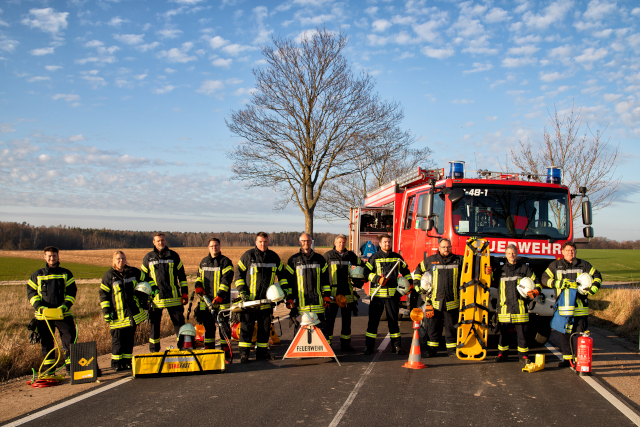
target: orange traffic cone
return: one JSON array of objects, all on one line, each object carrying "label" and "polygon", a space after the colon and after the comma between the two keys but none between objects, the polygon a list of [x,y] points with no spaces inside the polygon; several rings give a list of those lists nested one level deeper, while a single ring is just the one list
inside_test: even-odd
[{"label": "orange traffic cone", "polygon": [[407,362],[403,366],[404,368],[415,369],[421,369],[428,367],[421,362],[421,352],[420,348],[419,339],[418,328],[415,327],[417,324],[419,328],[419,322],[414,322],[414,332],[411,347],[410,354]]}]

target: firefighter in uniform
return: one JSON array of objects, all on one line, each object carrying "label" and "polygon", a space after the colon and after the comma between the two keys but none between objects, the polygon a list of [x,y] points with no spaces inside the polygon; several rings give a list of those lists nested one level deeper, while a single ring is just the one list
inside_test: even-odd
[{"label": "firefighter in uniform", "polygon": [[[234,273],[234,268],[230,259],[221,254],[220,240],[216,238],[211,238],[208,244],[209,255],[203,258],[199,266],[198,277],[195,283],[195,292],[200,295],[207,295],[215,306],[220,310],[228,309],[230,306],[230,287],[233,281]],[[196,310],[196,319],[205,326],[205,349],[211,349],[215,348],[216,326],[216,319],[207,308],[206,303],[202,300]],[[232,336],[228,322],[224,322],[219,326],[220,330],[220,337],[223,337],[222,329],[223,327],[227,337]],[[221,347],[227,354],[230,350],[226,343],[221,339]]]},{"label": "firefighter in uniform", "polygon": [[[77,329],[70,310],[75,301],[77,290],[74,277],[70,271],[60,266],[58,248],[50,246],[44,249],[44,259],[47,265],[33,273],[27,285],[27,294],[30,303],[35,310],[35,317],[37,321],[37,329],[41,337],[41,349],[44,360],[43,364],[45,369],[49,370],[56,361],[55,352],[51,351],[55,346],[54,335],[56,328],[60,335],[64,352],[66,371],[70,372],[70,345],[77,340]],[[48,320],[48,326],[42,314],[43,308],[60,308],[63,312],[63,320]]]},{"label": "firefighter in uniform", "polygon": [[[570,339],[572,333],[583,332],[588,329],[588,296],[593,295],[599,290],[602,283],[602,275],[589,262],[576,258],[577,250],[574,242],[565,242],[561,250],[563,258],[552,262],[542,275],[542,284],[555,290],[557,301],[557,308],[561,315],[573,315],[572,324],[568,324],[565,331],[555,331],[564,359],[557,365],[561,368],[570,367],[570,362],[573,358]],[[576,278],[583,273],[588,273],[592,278],[592,286],[587,291],[587,296],[576,292],[575,304],[570,301],[571,292],[577,289]],[[573,340],[573,349],[577,348],[577,335]]]},{"label": "firefighter in uniform", "polygon": [[317,313],[320,320],[324,320],[324,310],[329,307],[331,300],[331,289],[329,284],[328,265],[324,257],[311,249],[312,239],[309,234],[303,233],[299,238],[299,242],[301,247],[300,251],[289,258],[286,267],[288,287],[287,286],[288,301],[288,305],[297,306],[299,312],[313,312]]},{"label": "firefighter in uniform", "polygon": [[460,301],[459,299],[460,271],[462,264],[462,257],[451,253],[451,241],[447,239],[441,239],[439,245],[439,252],[424,259],[413,273],[414,280],[418,282],[427,271],[431,271],[433,276],[431,299],[426,301],[427,311],[433,310],[433,316],[427,318],[427,332],[428,338],[427,351],[422,357],[436,357],[444,325],[445,338],[447,354],[451,357],[455,357],[457,341],[455,324],[458,322]]},{"label": "firefighter in uniform", "polygon": [[113,257],[112,268],[104,274],[99,290],[100,304],[105,320],[109,325],[112,338],[112,348],[111,367],[118,371],[131,369],[132,354],[136,327],[149,317],[143,307],[147,304],[147,295],[133,290],[141,279],[142,273],[139,269],[126,265],[126,255],[121,251],[116,251]]},{"label": "firefighter in uniform", "polygon": [[[398,323],[400,295],[396,292],[397,288],[397,276],[404,276],[410,283],[412,282],[409,269],[401,256],[391,250],[392,243],[390,235],[383,235],[379,237],[380,249],[365,263],[364,274],[370,283],[369,294],[373,294],[374,290],[380,285],[378,292],[371,299],[369,309],[369,318],[365,341],[366,347],[364,355],[373,355],[378,326],[382,314],[386,308],[392,353],[407,354],[401,347],[401,336]],[[391,271],[398,262],[396,269]]]},{"label": "firefighter in uniform", "polygon": [[543,290],[536,281],[536,277],[531,268],[526,264],[517,259],[518,250],[514,244],[509,244],[506,249],[505,254],[507,261],[504,265],[497,266],[493,269],[492,276],[493,286],[499,290],[499,307],[497,313],[500,331],[498,347],[499,353],[495,358],[495,362],[507,361],[509,349],[509,330],[512,325],[517,331],[517,345],[519,360],[525,364],[529,363],[526,333],[529,319],[528,302],[517,290],[520,279],[528,277],[535,283],[535,288],[527,292],[527,298],[534,299]]},{"label": "firefighter in uniform", "polygon": [[177,338],[180,327],[185,324],[183,307],[188,301],[188,291],[185,270],[178,254],[167,247],[165,235],[161,233],[156,233],[153,240],[154,250],[144,256],[141,268],[144,275],[141,279],[149,282],[152,287],[156,286],[158,291],[153,300],[155,308],[149,312],[150,324],[149,348],[151,352],[160,352],[160,327],[163,309],[166,309],[174,326],[175,333]]},{"label": "firefighter in uniform", "polygon": [[[267,290],[275,281],[277,275],[281,286],[286,288],[287,283],[282,262],[276,253],[268,249],[268,234],[264,232],[259,232],[256,237],[256,247],[251,249],[244,253],[238,262],[236,270],[236,287],[241,298],[245,301],[249,301],[265,299]],[[255,310],[243,312],[241,316],[241,334],[239,345],[242,363],[248,363],[254,328],[257,320],[257,331],[256,360],[271,360],[272,356],[268,352],[268,343],[271,324],[271,316],[273,312],[271,304],[263,304]]]},{"label": "firefighter in uniform", "polygon": [[[354,291],[350,275],[350,267],[361,265],[362,261],[355,253],[346,249],[346,236],[340,233],[334,241],[334,248],[323,255],[329,267],[329,275],[331,290],[331,296],[335,298],[338,295],[346,296],[347,306],[341,308],[342,325],[340,338],[341,350],[351,352],[356,350],[351,345],[351,320],[352,304],[357,303],[357,299],[354,295]],[[335,300],[332,300],[329,306],[325,311],[326,327],[324,333],[330,345],[332,341],[335,321],[339,308]]]}]

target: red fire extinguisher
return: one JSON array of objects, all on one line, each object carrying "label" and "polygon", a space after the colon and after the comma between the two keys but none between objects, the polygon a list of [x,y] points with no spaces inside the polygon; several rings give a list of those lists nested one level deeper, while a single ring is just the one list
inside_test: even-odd
[{"label": "red fire extinguisher", "polygon": [[591,375],[591,371],[593,347],[593,340],[590,336],[590,332],[586,331],[578,334],[577,345],[577,353],[576,364],[575,368],[577,373],[582,376]]}]

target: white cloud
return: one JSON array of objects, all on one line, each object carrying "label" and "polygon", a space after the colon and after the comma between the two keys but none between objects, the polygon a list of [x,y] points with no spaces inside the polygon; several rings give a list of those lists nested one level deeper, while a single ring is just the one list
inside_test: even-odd
[{"label": "white cloud", "polygon": [[596,50],[595,48],[587,48],[583,50],[583,54],[575,57],[574,58],[575,61],[580,63],[588,70],[593,67],[593,62],[598,61],[602,59],[608,55],[608,50],[605,48],[600,48]]},{"label": "white cloud", "polygon": [[554,48],[552,48],[549,52],[549,56],[552,57],[564,59],[565,58],[569,58],[571,55],[573,50],[572,46],[568,45],[561,46]]},{"label": "white cloud", "polygon": [[18,45],[19,43],[18,41],[9,39],[3,39],[5,40],[0,40],[0,49],[1,49],[7,52],[12,53]]},{"label": "white cloud", "polygon": [[116,40],[129,45],[137,45],[144,42],[144,38],[145,34],[138,34],[140,35],[132,34],[114,34],[113,36]]},{"label": "white cloud", "polygon": [[502,60],[502,66],[508,68],[523,67],[521,66],[533,65],[537,63],[537,59],[529,57],[521,57],[515,58],[507,57]]},{"label": "white cloud", "polygon": [[104,43],[98,40],[92,40],[87,42],[82,46],[89,48],[95,48],[99,47],[104,46]]},{"label": "white cloud", "polygon": [[165,70],[165,72],[170,74],[176,72],[177,70],[169,68],[165,68],[164,72]]},{"label": "white cloud", "polygon": [[232,56],[237,56],[242,53],[246,51],[251,51],[256,50],[259,48],[252,46],[236,44],[229,44],[231,45],[226,45],[221,48],[222,51]]},{"label": "white cloud", "polygon": [[635,7],[637,8],[634,8],[631,12],[632,15],[636,16],[640,16],[640,7]]},{"label": "white cloud", "polygon": [[170,0],[170,1],[183,5],[191,6],[201,2],[205,0]]},{"label": "white cloud", "polygon": [[373,31],[378,32],[382,32],[392,26],[392,23],[385,19],[379,19],[375,21],[372,24]]},{"label": "white cloud", "polygon": [[3,134],[15,132],[15,129],[12,124],[6,123],[0,123],[0,133],[4,133]]},{"label": "white cloud", "polygon": [[445,59],[454,55],[455,51],[450,47],[439,49],[434,48],[426,46],[421,49],[421,52],[428,57],[439,59]]},{"label": "white cloud", "polygon": [[607,102],[612,102],[617,100],[623,96],[620,94],[604,94],[604,100]]},{"label": "white cloud", "polygon": [[106,24],[110,26],[118,27],[123,23],[125,23],[130,22],[130,21],[126,19],[122,19],[118,16],[111,18],[111,20]]},{"label": "white cloud", "polygon": [[137,75],[132,76],[137,80],[141,80],[145,79],[148,75],[146,74],[141,74]]},{"label": "white cloud", "polygon": [[473,69],[463,71],[463,74],[475,73],[476,72],[487,71],[493,68],[492,64],[489,62],[476,62],[474,63],[473,64]]},{"label": "white cloud", "polygon": [[59,32],[65,29],[68,25],[67,20],[68,12],[55,12],[53,8],[44,8],[42,9],[30,9],[28,16],[21,21],[23,24],[28,26],[33,29],[38,29],[44,32],[49,33],[54,37],[57,37]]},{"label": "white cloud", "polygon": [[181,34],[183,34],[183,31],[178,29],[164,29],[156,32],[156,34],[162,38],[163,39],[171,39],[180,37]]},{"label": "white cloud", "polygon": [[48,71],[53,72],[63,68],[62,66],[46,65],[45,68]]},{"label": "white cloud", "polygon": [[26,80],[29,82],[34,82],[47,81],[51,80],[51,78],[47,76],[35,76],[28,79]]},{"label": "white cloud", "polygon": [[439,33],[437,29],[447,23],[447,15],[443,14],[422,24],[414,25],[412,27],[415,33],[423,40],[429,42],[433,42],[439,38]]},{"label": "white cloud", "polygon": [[135,47],[138,50],[142,52],[146,52],[148,50],[152,50],[161,44],[158,42],[151,42],[153,43],[139,45]]},{"label": "white cloud", "polygon": [[[95,89],[101,86],[105,86],[108,84],[107,83],[104,78],[98,76],[92,75],[85,75],[80,78],[86,81]],[[91,72],[90,72],[92,74],[96,74]]]},{"label": "white cloud", "polygon": [[543,14],[534,14],[529,11],[523,14],[523,21],[526,26],[537,29],[546,29],[552,24],[561,21],[573,5],[573,2],[569,0],[561,0],[550,4],[550,5],[545,8]]},{"label": "white cloud", "polygon": [[170,92],[174,89],[175,89],[175,86],[170,85],[166,85],[161,88],[156,89],[155,88],[154,93],[158,94],[162,94]]},{"label": "white cloud", "polygon": [[216,66],[217,67],[229,68],[234,60],[230,59],[217,58],[212,61],[212,65]]},{"label": "white cloud", "polygon": [[498,118],[498,116],[489,116],[485,118],[487,121],[496,121]]},{"label": "white cloud", "polygon": [[521,46],[517,47],[509,48],[507,52],[508,55],[521,55],[530,56],[532,55],[539,50],[539,48],[533,45],[524,45],[526,46]]},{"label": "white cloud", "polygon": [[229,41],[219,36],[216,36],[209,39],[209,43],[212,49],[218,49],[225,45],[229,44]]},{"label": "white cloud", "polygon": [[240,88],[233,92],[234,97],[235,96],[249,95],[254,93],[257,92],[257,89],[253,88]]},{"label": "white cloud", "polygon": [[74,135],[68,138],[68,140],[72,142],[83,141],[87,139],[86,137],[85,137],[81,134],[77,135]]},{"label": "white cloud", "polygon": [[538,43],[543,39],[538,35],[526,35],[528,36],[520,37],[515,37],[514,40],[515,43],[520,45]]},{"label": "white cloud", "polygon": [[68,102],[78,101],[80,100],[80,96],[75,94],[56,94],[52,96],[52,99],[55,100],[62,99]]},{"label": "white cloud", "polygon": [[227,84],[239,84],[243,82],[244,81],[235,77],[232,78],[226,79],[225,82]]},{"label": "white cloud", "polygon": [[411,16],[407,16],[395,15],[391,20],[392,23],[400,25],[410,25],[414,24],[416,20],[415,17]]},{"label": "white cloud", "polygon": [[589,2],[587,10],[583,15],[584,18],[593,21],[599,21],[607,15],[617,11],[617,7],[616,3],[609,3],[605,1],[593,0]]},{"label": "white cloud", "polygon": [[555,72],[547,73],[542,73],[541,71],[540,76],[540,80],[547,82],[552,82],[556,80],[562,79],[570,77],[570,75],[568,74]]},{"label": "white cloud", "polygon": [[509,19],[508,14],[506,11],[500,8],[494,7],[486,14],[484,18],[485,22],[490,23],[495,23],[502,22]]},{"label": "white cloud", "polygon": [[372,16],[376,14],[378,10],[378,7],[372,6],[367,8],[363,11],[367,14]]},{"label": "white cloud", "polygon": [[187,53],[193,46],[193,43],[187,42],[183,43],[181,49],[173,48],[167,51],[161,51],[156,55],[160,58],[166,58],[170,62],[186,63],[188,62],[197,60],[196,56],[188,56]]},{"label": "white cloud", "polygon": [[206,94],[204,95],[212,96],[218,91],[224,88],[224,83],[219,80],[207,80],[202,83],[201,87],[195,92]]},{"label": "white cloud", "polygon": [[54,52],[55,47],[50,47],[46,48],[40,48],[31,50],[29,53],[34,56],[41,56],[49,54],[53,54]]},{"label": "white cloud", "polygon": [[475,102],[473,100],[463,99],[456,99],[451,102],[454,104],[471,104]]}]

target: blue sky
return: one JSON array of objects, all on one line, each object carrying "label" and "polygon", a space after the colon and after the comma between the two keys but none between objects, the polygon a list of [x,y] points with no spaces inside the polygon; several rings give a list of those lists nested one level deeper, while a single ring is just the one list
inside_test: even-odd
[{"label": "blue sky", "polygon": [[[639,156],[640,152],[640,7],[633,1],[482,2],[293,0],[274,2],[191,0],[155,1],[96,0],[44,1],[7,0],[1,3],[0,22],[0,220],[56,225],[143,230],[212,231],[303,230],[304,217],[295,206],[274,213],[269,190],[246,190],[240,182],[231,181],[230,164],[224,153],[239,142],[229,134],[224,119],[248,102],[254,83],[252,68],[264,66],[259,47],[270,43],[272,34],[295,38],[319,25],[335,31],[341,29],[351,38],[346,54],[356,71],[365,70],[375,76],[381,97],[401,102],[406,112],[404,126],[419,137],[418,146],[431,146],[436,162],[443,168],[448,160],[466,160],[469,168],[500,170],[510,149],[520,140],[539,141],[553,105],[564,113],[574,102],[591,128],[604,130],[621,152],[617,174],[623,181],[617,202],[595,215],[595,234],[616,239],[640,239],[637,211],[640,200]],[[345,232],[347,225],[316,220],[316,231]]]}]

